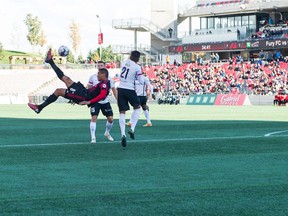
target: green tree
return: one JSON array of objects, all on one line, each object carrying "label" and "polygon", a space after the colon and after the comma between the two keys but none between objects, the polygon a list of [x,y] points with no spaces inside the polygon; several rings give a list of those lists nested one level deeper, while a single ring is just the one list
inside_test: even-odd
[{"label": "green tree", "polygon": [[87,55],[87,61],[90,61],[91,60],[93,55],[93,51],[91,50],[90,49]]},{"label": "green tree", "polygon": [[118,54],[114,56],[114,63],[118,63],[116,64],[120,65],[122,60],[122,56],[119,54]]},{"label": "green tree", "polygon": [[95,62],[99,61],[100,59],[99,54],[99,50],[92,50],[94,51],[90,50],[87,56],[87,61],[90,62],[91,60]]},{"label": "green tree", "polygon": [[39,20],[37,16],[33,17],[33,16],[31,13],[26,15],[26,19],[24,21],[28,29],[27,39],[32,46],[34,52],[34,47],[38,45],[39,45],[39,36],[41,28],[42,23]]},{"label": "green tree", "polygon": [[[110,44],[109,46],[105,48],[104,46],[102,49],[102,61],[107,62],[115,62],[119,63],[121,60],[121,56],[119,55],[115,55],[113,52],[112,46]],[[96,62],[100,60],[100,48],[96,49],[98,50],[90,50],[87,56],[87,60],[89,63],[92,59],[95,63]]]},{"label": "green tree", "polygon": [[73,20],[69,27],[70,31],[68,35],[69,35],[69,39],[70,38],[72,43],[72,47],[75,53],[77,53],[78,50],[80,45],[81,39],[80,32],[79,34],[80,26],[80,25]]},{"label": "green tree", "polygon": [[75,63],[75,58],[72,52],[69,52],[68,56],[67,57],[67,62],[74,63]]},{"label": "green tree", "polygon": [[46,43],[47,45],[47,42],[46,35],[44,35],[44,31],[42,29],[38,39],[38,42],[41,48],[41,52],[43,53],[43,48]]},{"label": "green tree", "polygon": [[113,50],[111,45],[110,45],[107,47],[102,49],[102,60],[106,62],[114,62],[114,55]]},{"label": "green tree", "polygon": [[113,49],[111,45],[110,45],[107,47],[102,49],[102,57],[103,61],[108,62],[113,62],[119,64],[121,63],[121,56],[119,53],[118,55],[113,53]]},{"label": "green tree", "polygon": [[0,60],[2,60],[4,56],[4,51],[2,43],[0,41]]},{"label": "green tree", "polygon": [[83,63],[84,61],[83,56],[80,54],[77,59],[77,63]]}]

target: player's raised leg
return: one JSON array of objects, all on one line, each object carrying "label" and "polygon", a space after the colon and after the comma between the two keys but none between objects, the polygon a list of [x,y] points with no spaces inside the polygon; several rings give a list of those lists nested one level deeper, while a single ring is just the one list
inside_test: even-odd
[{"label": "player's raised leg", "polygon": [[65,83],[68,88],[70,86],[75,82],[69,78],[71,77],[66,76],[62,70],[57,66],[53,60],[53,58],[52,49],[50,48],[47,53],[45,60],[46,63],[50,64],[52,68],[56,74],[59,79]]},{"label": "player's raised leg", "polygon": [[47,53],[45,60],[46,63],[50,64],[53,69],[60,80],[62,80],[62,78],[64,75],[64,74],[60,68],[56,66],[56,65],[53,60],[53,58],[52,49],[50,48]]}]

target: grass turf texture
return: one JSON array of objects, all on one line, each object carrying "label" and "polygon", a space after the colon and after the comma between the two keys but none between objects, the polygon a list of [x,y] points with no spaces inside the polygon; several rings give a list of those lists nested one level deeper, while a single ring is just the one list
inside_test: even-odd
[{"label": "grass turf texture", "polygon": [[[49,107],[37,116],[24,105],[0,105],[0,173],[0,215],[262,215],[288,215],[288,152],[287,148],[288,126],[287,107],[259,106],[235,107],[150,105],[153,127],[149,128],[140,127],[145,123],[142,114],[136,130],[136,140],[132,141],[127,137],[128,145],[125,151],[121,148],[117,109],[114,105],[115,121],[111,133],[116,140],[112,144],[103,137],[105,121],[101,114],[97,127],[97,145],[91,145],[89,131],[89,110],[85,107],[73,106],[66,104],[56,104]],[[266,137],[263,135],[282,131]]]}]

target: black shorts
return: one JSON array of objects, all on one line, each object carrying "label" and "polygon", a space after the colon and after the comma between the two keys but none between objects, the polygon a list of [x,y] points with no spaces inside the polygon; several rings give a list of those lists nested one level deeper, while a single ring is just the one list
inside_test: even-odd
[{"label": "black shorts", "polygon": [[90,108],[90,112],[91,116],[98,116],[101,109],[102,114],[107,117],[109,116],[113,116],[113,111],[111,106],[109,102],[104,104],[96,103],[92,104]]},{"label": "black shorts", "polygon": [[147,96],[138,96],[141,107],[143,105],[145,105],[147,104]]},{"label": "black shorts", "polygon": [[87,96],[87,90],[81,82],[77,82],[76,84],[75,81],[72,85],[67,88],[65,94],[65,98],[69,99],[78,104],[79,102],[84,101],[86,100]]},{"label": "black shorts", "polygon": [[137,95],[135,91],[136,90],[130,90],[126,89],[118,88],[118,100],[117,100],[119,111],[125,111],[130,110],[129,104],[128,103],[135,109],[140,108],[140,103]]}]

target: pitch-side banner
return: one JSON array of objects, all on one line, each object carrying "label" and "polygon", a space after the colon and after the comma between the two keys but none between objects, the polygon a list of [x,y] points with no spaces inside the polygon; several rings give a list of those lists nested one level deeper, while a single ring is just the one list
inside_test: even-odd
[{"label": "pitch-side banner", "polygon": [[215,100],[217,96],[216,94],[205,94],[199,95],[195,94],[191,94],[189,97],[189,99],[187,101],[187,105],[214,105]]},{"label": "pitch-side banner", "polygon": [[251,105],[250,101],[247,95],[245,94],[218,94],[216,99],[214,105],[218,105],[233,106]]}]

